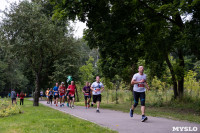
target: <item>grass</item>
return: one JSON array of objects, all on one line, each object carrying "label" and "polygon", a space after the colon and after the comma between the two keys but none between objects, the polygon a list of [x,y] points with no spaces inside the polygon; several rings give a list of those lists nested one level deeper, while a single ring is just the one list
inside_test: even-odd
[{"label": "grass", "polygon": [[111,133],[116,131],[109,130],[111,129],[101,127],[93,123],[83,120],[77,118],[50,108],[45,106],[41,105],[37,107],[33,107],[32,102],[32,101],[25,100],[25,104],[22,108],[23,113],[6,117],[0,118],[0,132],[3,133],[82,133],[86,132],[93,133],[93,132],[98,133]]},{"label": "grass", "polygon": [[[146,114],[147,116],[162,117],[171,119],[176,120],[181,120],[193,122],[198,123],[200,123],[200,113],[199,111],[195,111],[193,108],[198,105],[191,104],[179,103],[180,104],[170,106],[169,104],[165,104],[161,107],[152,106],[151,104],[146,103]],[[128,113],[129,112],[131,105],[131,103],[129,102],[119,103],[121,104],[109,103],[107,105],[107,103],[103,101],[100,107],[102,108],[114,110],[120,111]],[[140,115],[141,113],[140,109],[140,105],[138,105],[138,106],[133,113],[138,114]],[[84,102],[79,102],[75,104],[77,105],[84,106]],[[128,115],[130,114],[126,114]]]}]

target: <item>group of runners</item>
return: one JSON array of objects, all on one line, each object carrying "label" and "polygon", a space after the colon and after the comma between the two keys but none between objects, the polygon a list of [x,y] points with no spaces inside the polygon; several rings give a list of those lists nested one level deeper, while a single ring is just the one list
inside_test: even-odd
[{"label": "group of runners", "polygon": [[[138,71],[138,73],[134,74],[132,78],[131,83],[133,86],[133,91],[134,103],[131,108],[130,111],[130,117],[133,117],[134,110],[137,106],[139,102],[139,98],[140,99],[141,105],[141,109],[142,117],[141,121],[143,122],[147,120],[148,119],[145,115],[145,95],[146,87],[149,91],[149,87],[146,81],[147,77],[145,73],[144,75],[144,68],[143,66],[139,66]],[[49,90],[47,95],[51,104],[52,104],[52,100],[54,96],[54,102],[58,107],[58,98],[60,98],[60,107],[63,107],[65,102],[65,96],[67,100],[67,106],[73,108],[74,108],[74,104],[76,88],[74,81],[71,81],[71,83],[66,89],[66,86],[65,86],[63,81],[60,86],[56,82],[56,86],[52,89]],[[82,90],[82,91],[84,94],[85,103],[85,107],[88,108],[90,107],[90,102],[92,97],[93,98],[93,102],[92,102],[91,106],[93,106],[93,104],[97,104],[97,108],[96,112],[99,113],[100,113],[99,109],[101,101],[101,93],[104,89],[104,85],[100,82],[100,77],[98,76],[96,76],[96,81],[92,83],[92,85],[88,82],[87,81],[85,85]]]},{"label": "group of runners", "polygon": [[[49,89],[49,87],[46,91],[47,100],[47,104],[52,104],[53,98],[54,100],[54,105],[55,103],[57,107],[58,105],[58,101],[60,98],[60,107],[63,107],[65,102],[66,102],[66,107],[67,106],[73,109],[74,107],[75,96],[76,90],[76,86],[74,82],[75,81],[71,81],[71,83],[67,88],[64,82],[61,82],[61,84],[57,83],[56,84],[53,88]],[[90,107],[90,102],[92,97],[93,99],[91,106],[93,106],[93,104],[97,104],[97,108],[96,112],[99,113],[100,113],[99,109],[101,100],[101,93],[104,89],[104,85],[100,82],[100,77],[98,76],[96,76],[96,81],[92,83],[92,85],[88,82],[86,82],[86,83],[82,90],[83,94],[84,94],[85,104],[86,109]],[[66,98],[66,101],[65,100]]]}]

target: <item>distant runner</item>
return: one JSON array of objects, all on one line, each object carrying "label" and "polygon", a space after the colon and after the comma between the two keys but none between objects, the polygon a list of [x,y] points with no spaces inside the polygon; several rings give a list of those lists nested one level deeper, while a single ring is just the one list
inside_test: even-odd
[{"label": "distant runner", "polygon": [[91,90],[94,92],[92,92],[93,96],[93,104],[96,104],[97,102],[97,108],[96,112],[99,113],[100,113],[99,109],[101,100],[101,93],[104,89],[104,87],[102,83],[100,81],[100,77],[98,76],[96,76],[96,82],[93,82],[91,86]]},{"label": "distant runner", "polygon": [[65,96],[66,88],[64,84],[64,83],[63,81],[59,87],[59,91],[58,89],[59,93],[60,99],[60,107],[64,106],[64,102],[65,98],[64,100]]},{"label": "distant runner", "polygon": [[49,104],[49,89],[48,87],[45,93],[47,100],[47,104]]},{"label": "distant runner", "polygon": [[133,117],[133,113],[135,108],[137,107],[139,100],[140,97],[141,105],[142,118],[141,121],[143,122],[147,120],[148,119],[145,115],[145,90],[146,92],[145,86],[149,91],[149,86],[147,85],[146,78],[147,80],[146,74],[142,73],[144,72],[144,68],[143,66],[139,66],[138,71],[140,72],[135,74],[134,75],[131,81],[131,84],[134,85],[133,90],[134,101],[134,105],[132,105],[132,108],[130,110],[130,117]]},{"label": "distant runner", "polygon": [[59,95],[58,88],[59,90],[58,83],[55,84],[57,85],[53,88],[54,96],[54,102],[56,105],[57,107],[58,105],[58,101]]},{"label": "distant runner", "polygon": [[86,86],[84,86],[83,90],[82,90],[84,94],[85,104],[86,109],[89,108],[90,104],[89,106],[91,98],[91,93],[90,89],[89,82],[86,82]]},{"label": "distant runner", "polygon": [[41,89],[40,93],[41,101],[43,96],[43,91]]},{"label": "distant runner", "polygon": [[49,104],[50,102],[52,106],[52,101],[54,92],[53,92],[52,88],[51,88],[48,94],[49,98]]},{"label": "distant runner", "polygon": [[76,87],[73,80],[72,82],[71,80],[71,85],[69,85],[67,90],[69,91],[69,101],[70,99],[69,105],[73,110],[74,106],[75,96]]},{"label": "distant runner", "polygon": [[11,95],[12,103],[13,105],[13,101],[16,105],[17,104],[16,99],[16,93],[14,89],[11,91]]}]

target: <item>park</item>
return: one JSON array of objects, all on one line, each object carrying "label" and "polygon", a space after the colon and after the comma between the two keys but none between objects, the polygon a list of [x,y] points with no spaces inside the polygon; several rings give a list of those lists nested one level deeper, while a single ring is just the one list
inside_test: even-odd
[{"label": "park", "polygon": [[[38,0],[3,0],[0,6],[0,123],[0,133],[84,133],[88,132],[97,133],[104,132],[135,133],[141,133],[200,132],[200,11],[200,1],[196,0],[153,0],[149,1],[139,0]],[[80,29],[81,35],[77,34],[77,25],[82,26]],[[7,3],[7,7],[3,6],[3,2]]]}]

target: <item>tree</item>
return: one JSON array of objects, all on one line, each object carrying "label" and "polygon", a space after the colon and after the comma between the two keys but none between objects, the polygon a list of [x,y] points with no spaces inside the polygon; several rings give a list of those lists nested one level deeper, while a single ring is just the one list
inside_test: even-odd
[{"label": "tree", "polygon": [[[166,64],[169,68],[171,73],[171,81],[173,85],[175,99],[178,95],[181,97],[183,96],[185,64],[184,60],[184,56],[192,53],[188,51],[195,51],[195,53],[199,53],[199,45],[192,45],[195,43],[187,43],[187,32],[193,33],[187,25],[197,23],[199,19],[194,15],[198,16],[199,10],[199,1],[190,1],[192,0],[182,1],[174,0],[162,1],[150,0],[152,1],[132,0],[127,0],[121,1],[109,0],[93,1],[77,0],[73,1],[69,0],[50,0],[55,5],[54,18],[64,18],[66,17],[73,20],[77,18],[82,21],[87,23],[88,28],[85,32],[85,38],[91,48],[95,48],[99,47],[99,51],[101,55],[103,72],[107,77],[111,77],[117,74],[121,75],[126,69],[130,72],[134,71],[136,67],[133,65],[140,59],[144,59],[148,67],[153,71],[158,70],[152,76],[156,75],[162,78],[162,70],[164,70]],[[191,13],[195,13],[192,17],[192,21],[185,22],[181,17]],[[169,59],[169,55],[173,55],[177,62],[173,65]],[[198,41],[198,37],[192,38],[193,42]],[[194,55],[199,56],[199,55],[193,53]],[[132,71],[128,70],[132,68]],[[196,29],[192,29],[197,31]],[[198,47],[198,49],[194,48]]]},{"label": "tree", "polygon": [[45,9],[41,5],[33,2],[23,1],[19,5],[15,4],[11,5],[10,11],[4,13],[6,17],[3,20],[1,27],[4,33],[5,38],[8,40],[8,45],[12,46],[12,51],[19,60],[26,60],[28,63],[32,71],[35,79],[34,106],[39,106],[39,93],[40,89],[45,73],[47,74],[55,59],[63,52],[62,48],[63,40],[69,36],[66,26],[61,25],[55,21],[52,21],[51,18],[41,11]]},{"label": "tree", "polygon": [[88,60],[87,62],[86,60],[86,65],[81,66],[79,69],[80,73],[81,73],[81,77],[82,83],[87,82],[85,81],[90,82],[94,79],[94,74],[93,76],[94,70],[94,65],[93,67],[94,58],[90,57]]}]

